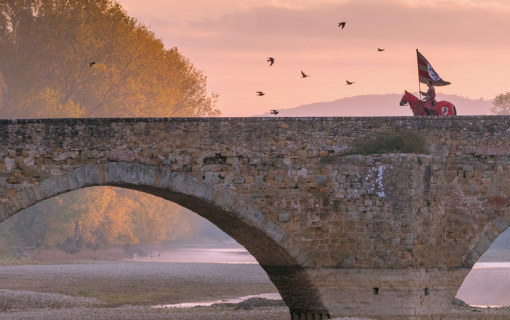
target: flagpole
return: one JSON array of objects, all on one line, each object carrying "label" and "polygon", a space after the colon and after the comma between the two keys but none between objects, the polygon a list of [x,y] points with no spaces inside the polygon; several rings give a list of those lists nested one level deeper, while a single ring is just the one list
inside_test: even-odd
[{"label": "flagpole", "polygon": [[417,55],[418,72],[418,76],[419,88],[419,92],[420,100],[422,99],[421,94],[421,88],[420,73],[419,64],[418,53],[418,49],[416,49]]}]

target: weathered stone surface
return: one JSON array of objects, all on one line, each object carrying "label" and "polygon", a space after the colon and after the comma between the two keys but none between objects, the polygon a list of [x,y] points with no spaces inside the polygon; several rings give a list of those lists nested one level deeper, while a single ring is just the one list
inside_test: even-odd
[{"label": "weathered stone surface", "polygon": [[[107,185],[125,187],[153,194],[185,206],[214,223],[246,247],[257,259],[277,286],[295,318],[349,315],[419,317],[433,316],[447,312],[464,276],[497,236],[510,225],[510,147],[509,116],[486,116],[482,117],[308,118],[221,118],[0,120],[0,221],[31,205],[60,194],[85,187]],[[375,137],[378,132],[394,132],[402,129],[415,131],[426,138],[428,153],[423,155],[393,154],[363,156],[343,154],[357,142]]]}]

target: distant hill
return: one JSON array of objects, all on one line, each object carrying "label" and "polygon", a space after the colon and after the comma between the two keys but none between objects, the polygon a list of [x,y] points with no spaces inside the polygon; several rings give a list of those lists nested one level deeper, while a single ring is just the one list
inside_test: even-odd
[{"label": "distant hill", "polygon": [[[338,117],[361,116],[413,116],[409,107],[398,105],[403,95],[397,94],[387,94],[385,95],[365,95],[345,98],[329,102],[320,102],[287,109],[280,109],[278,116],[287,117],[317,117],[334,116]],[[491,114],[490,109],[493,107],[492,100],[485,100],[481,99],[475,100],[454,95],[449,95],[437,94],[437,101],[446,100],[452,102],[456,107],[458,115],[487,115]],[[272,116],[268,112],[258,116]]]}]

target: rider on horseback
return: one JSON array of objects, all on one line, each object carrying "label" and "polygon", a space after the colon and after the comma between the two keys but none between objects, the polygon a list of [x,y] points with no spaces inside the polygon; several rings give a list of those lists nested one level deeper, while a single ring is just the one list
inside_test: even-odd
[{"label": "rider on horseback", "polygon": [[422,92],[420,91],[421,94],[426,96],[422,99],[426,102],[424,107],[429,110],[429,112],[432,110],[436,111],[436,99],[435,101],[436,96],[435,89],[431,80],[427,81],[427,85],[429,88],[427,92]]}]

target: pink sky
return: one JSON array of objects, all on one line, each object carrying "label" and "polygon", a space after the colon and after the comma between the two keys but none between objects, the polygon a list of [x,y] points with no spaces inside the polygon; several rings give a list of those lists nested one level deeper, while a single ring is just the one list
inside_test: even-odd
[{"label": "pink sky", "polygon": [[[510,29],[510,1],[470,0],[297,0],[290,1],[268,0],[185,0],[117,0],[130,15],[149,27],[169,48],[176,47],[199,69],[208,77],[208,92],[220,93],[219,106],[224,116],[249,116],[266,112],[271,109],[290,108],[309,103],[329,101],[352,96],[367,94],[401,93],[405,90],[418,91],[417,75],[416,48],[424,55],[443,79],[453,83],[449,86],[435,88],[437,92],[477,98],[493,99],[495,95],[510,90],[510,42],[508,36]],[[272,67],[265,61],[270,55],[277,60]],[[312,76],[305,79],[300,78],[300,70]],[[338,28],[337,23],[347,21],[345,29]],[[356,81],[353,86],[345,86],[345,80]],[[257,97],[255,91],[264,91],[265,97]],[[385,52],[377,52],[377,47],[386,48]]]}]

